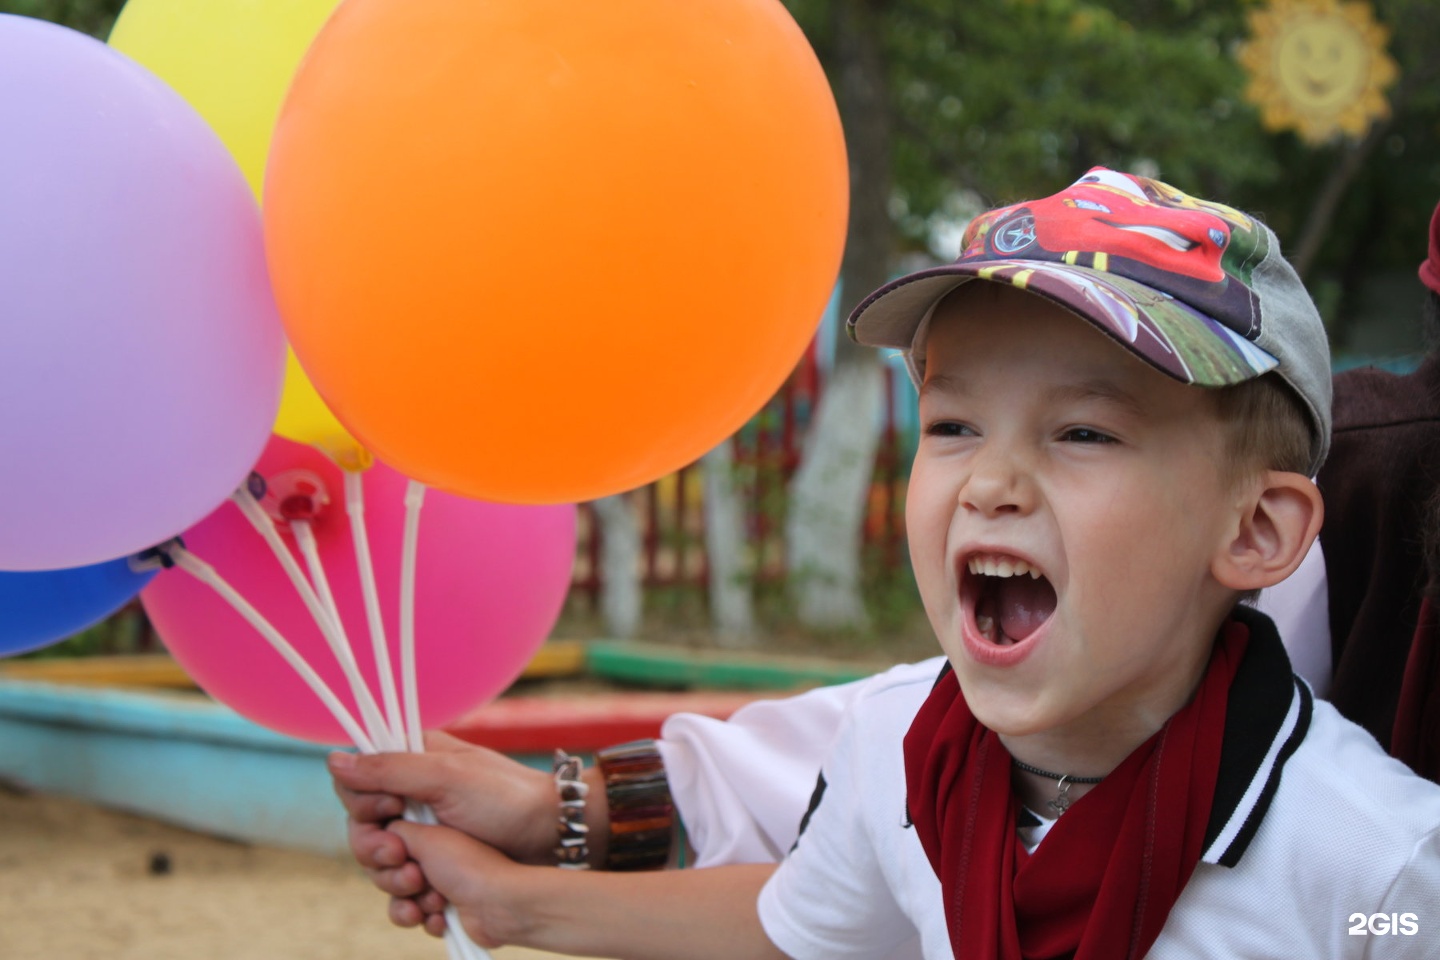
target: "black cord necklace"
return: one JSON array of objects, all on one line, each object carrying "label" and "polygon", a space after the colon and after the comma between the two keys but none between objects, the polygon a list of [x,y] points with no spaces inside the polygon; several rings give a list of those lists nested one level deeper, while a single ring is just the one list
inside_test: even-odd
[{"label": "black cord necklace", "polygon": [[1071,784],[1095,785],[1103,781],[1103,776],[1085,777],[1054,773],[1032,766],[1012,757],[1013,764],[1024,772],[1058,781],[1056,798],[1047,802],[1047,806],[1054,811],[1057,818],[1065,812],[1073,803],[1068,794]]}]

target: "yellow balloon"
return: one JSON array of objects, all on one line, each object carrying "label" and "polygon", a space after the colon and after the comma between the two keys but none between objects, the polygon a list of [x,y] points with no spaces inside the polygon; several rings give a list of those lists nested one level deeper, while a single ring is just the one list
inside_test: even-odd
[{"label": "yellow balloon", "polygon": [[320,449],[346,470],[363,470],[372,465],[373,457],[335,418],[301,367],[293,351],[287,351],[287,361],[282,402],[273,431],[285,438],[312,445]]},{"label": "yellow balloon", "polygon": [[[115,24],[108,44],[150,69],[184,97],[211,125],[241,169],[258,200],[262,196],[264,168],[281,103],[299,63],[339,0],[128,0]],[[287,438],[319,447],[349,470],[368,467],[371,455],[334,417],[291,352],[275,432]]]},{"label": "yellow balloon", "polygon": [[238,163],[258,199],[261,195],[264,167],[280,106],[298,64],[339,0],[130,0],[119,14],[108,43],[139,62],[170,84],[209,122]]}]

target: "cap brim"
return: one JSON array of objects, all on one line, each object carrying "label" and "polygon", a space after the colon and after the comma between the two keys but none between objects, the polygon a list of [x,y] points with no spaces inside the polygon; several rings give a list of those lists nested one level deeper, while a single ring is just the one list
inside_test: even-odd
[{"label": "cap brim", "polygon": [[[1012,285],[1049,300],[1086,320],[1142,360],[1178,381],[1217,388],[1247,381],[1277,368],[1278,359],[1213,319],[1182,302],[1128,278],[1082,266],[1030,260],[990,260],[952,264],[914,273],[880,288],[857,307],[847,322],[853,336],[861,344],[911,351],[917,330],[939,301],[965,282],[976,279]],[[914,371],[923,376],[923,356],[911,358]]]}]

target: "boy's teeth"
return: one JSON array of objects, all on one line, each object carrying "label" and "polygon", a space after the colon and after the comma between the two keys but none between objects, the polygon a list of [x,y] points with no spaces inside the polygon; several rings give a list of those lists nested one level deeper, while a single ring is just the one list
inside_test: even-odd
[{"label": "boy's teeth", "polygon": [[976,625],[981,635],[990,642],[995,642],[995,622],[993,617],[985,615],[976,615]]},{"label": "boy's teeth", "polygon": [[1038,569],[1033,568],[1023,560],[1006,558],[997,558],[974,556],[968,560],[968,570],[972,574],[1006,578],[1028,574],[1033,579],[1038,579],[1041,575]]}]

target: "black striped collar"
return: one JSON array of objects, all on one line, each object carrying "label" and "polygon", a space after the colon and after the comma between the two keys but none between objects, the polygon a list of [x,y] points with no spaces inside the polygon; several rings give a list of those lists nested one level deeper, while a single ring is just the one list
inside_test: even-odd
[{"label": "black striped collar", "polygon": [[1310,726],[1314,698],[1305,682],[1293,673],[1286,651],[1271,620],[1249,607],[1239,606],[1232,616],[1250,629],[1250,640],[1229,692],[1219,774],[1205,837],[1204,862],[1235,867],[1253,838],[1277,791],[1284,765],[1299,746]]}]

